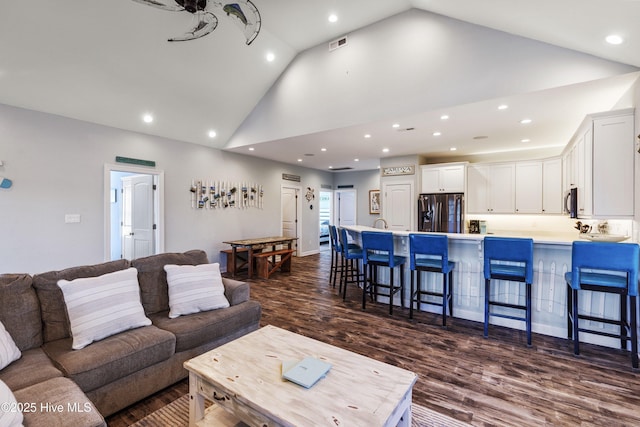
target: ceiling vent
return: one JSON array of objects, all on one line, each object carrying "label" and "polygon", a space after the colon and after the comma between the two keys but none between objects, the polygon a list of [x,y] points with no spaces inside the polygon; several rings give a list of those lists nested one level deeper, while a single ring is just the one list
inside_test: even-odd
[{"label": "ceiling vent", "polygon": [[354,168],[351,167],[340,167],[336,168],[332,168],[329,170],[333,171],[337,171],[350,170]]},{"label": "ceiling vent", "polygon": [[344,46],[347,44],[347,37],[345,36],[329,43],[329,51],[332,51]]}]

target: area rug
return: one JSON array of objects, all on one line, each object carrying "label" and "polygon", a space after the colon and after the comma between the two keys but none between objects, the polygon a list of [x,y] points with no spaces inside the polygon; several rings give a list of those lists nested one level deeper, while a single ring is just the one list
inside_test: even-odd
[{"label": "area rug", "polygon": [[[131,427],[188,427],[189,423],[189,402],[188,395],[184,395],[169,404],[150,414],[136,423]],[[412,427],[467,427],[470,425],[460,421],[413,403],[412,408]],[[243,423],[239,423],[235,427],[242,427],[247,426]]]}]

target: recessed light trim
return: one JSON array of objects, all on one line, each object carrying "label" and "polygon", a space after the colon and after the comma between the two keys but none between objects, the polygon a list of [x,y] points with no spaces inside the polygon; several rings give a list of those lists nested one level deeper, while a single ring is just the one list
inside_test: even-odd
[{"label": "recessed light trim", "polygon": [[382,151],[384,153],[388,153],[390,151],[389,148],[383,148]]},{"label": "recessed light trim", "polygon": [[526,138],[522,139],[521,140],[522,143],[527,143],[531,141],[530,139]]},{"label": "recessed light trim", "polygon": [[526,118],[520,121],[521,124],[528,124],[532,123],[532,119]]},{"label": "recessed light trim", "polygon": [[450,116],[445,114],[441,116],[440,119],[443,120],[447,120],[451,117]]},{"label": "recessed light trim", "polygon": [[265,57],[268,62],[273,62],[275,59],[275,54],[271,52],[267,52]]},{"label": "recessed light trim", "polygon": [[366,134],[365,133],[364,138],[371,138],[371,134]]},{"label": "recessed light trim", "polygon": [[619,45],[623,43],[624,41],[624,39],[620,36],[616,34],[612,34],[610,35],[609,35],[605,38],[606,42],[612,45]]},{"label": "recessed light trim", "polygon": [[500,110],[505,110],[509,108],[509,106],[505,104],[502,104],[497,107],[499,111]]},{"label": "recessed light trim", "polygon": [[249,151],[253,151],[256,149],[253,147],[249,147],[248,149]]},{"label": "recessed light trim", "polygon": [[355,162],[359,162],[359,158],[355,158],[354,160]]},{"label": "recessed light trim", "polygon": [[434,131],[432,135],[436,137],[439,136],[441,136],[441,132],[437,131]]},{"label": "recessed light trim", "polygon": [[302,162],[304,160],[302,158],[298,158],[297,160],[298,162]]},{"label": "recessed light trim", "polygon": [[457,151],[457,148],[456,147],[452,147],[451,146],[450,151]]},{"label": "recessed light trim", "polygon": [[143,121],[146,123],[152,123],[154,119],[152,115],[149,113],[147,113],[143,115]]},{"label": "recessed light trim", "polygon": [[331,14],[328,16],[328,20],[330,23],[334,23],[338,21],[338,19],[337,15],[333,14]]},{"label": "recessed light trim", "polygon": [[401,126],[397,123],[394,123],[392,126],[392,128],[398,128]]},{"label": "recessed light trim", "polygon": [[327,150],[327,148],[323,148],[325,147],[321,148],[322,153],[323,152],[326,152]]},{"label": "recessed light trim", "polygon": [[211,138],[215,138],[217,136],[217,132],[214,130],[209,130],[208,133],[208,137]]}]

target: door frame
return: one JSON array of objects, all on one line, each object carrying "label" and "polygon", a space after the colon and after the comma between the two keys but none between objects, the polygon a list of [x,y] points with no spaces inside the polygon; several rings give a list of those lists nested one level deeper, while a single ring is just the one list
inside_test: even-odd
[{"label": "door frame", "polygon": [[160,170],[140,167],[129,165],[109,164],[105,164],[104,168],[103,191],[104,213],[104,261],[111,261],[111,172],[123,172],[146,175],[152,175],[156,186],[156,190],[154,194],[154,221],[156,225],[155,236],[155,254],[163,253],[165,236],[164,231],[165,218],[164,217],[164,171]]},{"label": "door frame", "polygon": [[284,188],[294,189],[296,192],[296,234],[297,240],[295,243],[296,250],[293,255],[297,257],[302,256],[301,249],[302,244],[301,240],[302,232],[302,195],[302,187],[298,185],[286,184],[281,184],[280,213],[280,234],[283,235],[283,229],[282,224],[283,220],[282,197],[282,193]]}]

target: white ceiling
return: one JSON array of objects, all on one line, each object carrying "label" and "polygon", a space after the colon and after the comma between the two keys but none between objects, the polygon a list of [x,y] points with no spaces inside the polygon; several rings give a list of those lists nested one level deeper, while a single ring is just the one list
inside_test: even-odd
[{"label": "white ceiling", "polygon": [[[5,2],[0,6],[0,103],[12,105],[121,128],[298,164],[325,170],[330,166],[369,169],[378,166],[380,157],[420,154],[430,157],[508,152],[521,157],[558,152],[586,114],[625,105],[620,99],[637,78],[637,73],[611,77],[497,99],[479,99],[443,109],[417,110],[386,118],[376,117],[343,127],[298,133],[262,142],[254,152],[228,145],[248,116],[296,57],[302,52],[412,8],[420,9],[640,68],[640,0],[454,0],[253,0],[262,15],[262,31],[250,46],[245,45],[243,35],[227,17],[220,15],[218,28],[208,36],[192,41],[170,44],[166,39],[184,33],[193,24],[189,13],[164,11],[129,0],[33,0]],[[623,44],[611,47],[603,38],[614,32],[626,38]],[[391,119],[416,130],[403,132],[389,128]],[[536,118],[524,134],[518,120],[524,116]],[[495,114],[496,103],[507,103],[512,107],[500,115]],[[154,122],[146,125],[140,118],[147,112],[154,114]],[[329,13],[337,13],[339,20],[334,25],[326,21]],[[273,52],[277,58],[271,64],[264,59],[267,52]],[[393,145],[393,153],[381,154],[385,145]],[[364,133],[373,135],[369,143],[361,144]],[[489,136],[481,147],[475,136]],[[217,132],[216,139],[206,137],[210,128]],[[450,114],[451,120],[440,122],[440,114]],[[440,138],[431,136],[434,129],[443,131]],[[530,143],[515,144],[523,138],[531,139]],[[328,149],[319,155],[320,146]]]}]

